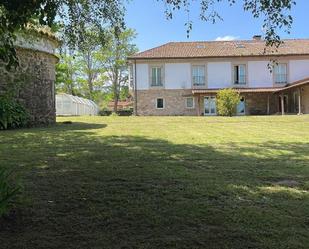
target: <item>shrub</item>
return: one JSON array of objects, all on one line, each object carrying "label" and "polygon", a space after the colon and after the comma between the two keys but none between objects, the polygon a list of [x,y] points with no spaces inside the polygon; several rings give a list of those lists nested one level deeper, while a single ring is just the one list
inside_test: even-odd
[{"label": "shrub", "polygon": [[12,178],[12,174],[7,170],[3,168],[0,168],[0,217],[8,212],[10,207],[11,202],[18,194],[20,190],[21,189],[17,186],[14,186],[11,182]]},{"label": "shrub", "polygon": [[132,116],[133,114],[133,107],[132,109],[120,110],[116,113],[120,116]]},{"label": "shrub", "polygon": [[[120,116],[129,116],[133,115],[133,109],[129,109],[125,110],[121,110],[117,111],[117,115]],[[107,110],[101,110],[99,113],[100,116],[108,116],[112,115],[115,116],[115,114],[111,114],[114,112]]]},{"label": "shrub", "polygon": [[110,116],[112,112],[113,111],[105,110],[100,110],[99,113],[100,116]]},{"label": "shrub", "polygon": [[0,97],[0,129],[6,130],[7,129],[18,128],[26,126],[29,116],[24,107],[16,101],[14,99],[7,97]]},{"label": "shrub", "polygon": [[237,105],[240,101],[240,97],[239,93],[235,90],[230,88],[226,89],[223,89],[217,92],[217,106],[218,114],[224,116],[233,116],[236,112]]}]

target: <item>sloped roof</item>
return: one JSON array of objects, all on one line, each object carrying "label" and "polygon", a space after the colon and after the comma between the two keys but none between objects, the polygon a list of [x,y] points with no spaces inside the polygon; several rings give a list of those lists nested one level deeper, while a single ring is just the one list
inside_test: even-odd
[{"label": "sloped roof", "polygon": [[283,91],[293,88],[297,87],[301,87],[301,86],[309,84],[309,78],[304,78],[304,79],[293,82],[294,83],[286,84],[286,86],[284,88],[280,89],[277,91],[275,92]]},{"label": "sloped roof", "polygon": [[291,39],[287,40],[283,40],[283,44],[277,49],[268,47],[265,51],[265,41],[261,40],[249,40],[227,41],[208,41],[186,42],[172,42],[138,53],[128,58],[129,59],[162,59],[175,58],[179,59],[184,58],[207,58],[214,57],[212,58],[225,57],[238,57],[261,56],[276,56],[299,55],[309,55],[309,39]]}]

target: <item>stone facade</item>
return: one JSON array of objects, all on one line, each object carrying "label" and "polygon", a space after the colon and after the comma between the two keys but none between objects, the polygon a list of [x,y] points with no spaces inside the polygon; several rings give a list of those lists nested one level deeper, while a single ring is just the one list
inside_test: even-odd
[{"label": "stone facade", "polygon": [[[196,102],[193,109],[186,108],[186,97],[192,96],[191,90],[177,90],[155,89],[148,90],[137,90],[137,115],[154,116],[193,116],[197,114]],[[157,98],[164,98],[164,109],[157,109],[156,104]]]},{"label": "stone facade", "polygon": [[4,68],[0,66],[0,94],[4,94],[13,87],[8,84],[15,84],[15,96],[19,101],[26,108],[30,115],[30,126],[54,124],[56,120],[55,101],[55,88],[54,84],[55,80],[55,66],[59,59],[51,53],[41,50],[34,45],[33,49],[27,48],[17,47],[17,54],[19,61],[19,66],[8,71]]},{"label": "stone facade", "polygon": [[[244,93],[246,94],[241,94],[240,96],[245,98],[245,115],[267,115],[268,113],[268,97],[269,99],[269,114],[274,114],[278,112],[277,98],[279,98],[273,94],[263,93]],[[204,111],[204,98],[206,95],[201,95],[200,98],[200,112],[199,110],[200,115],[203,115]],[[208,97],[209,96],[214,96],[217,94],[207,94]]]},{"label": "stone facade", "polygon": [[[210,94],[197,96],[193,96],[191,90],[180,90],[172,89],[174,90],[158,89],[152,89],[148,90],[137,90],[137,114],[139,115],[152,116],[150,115],[159,116],[193,116],[204,115],[204,96],[215,96],[215,94]],[[245,98],[245,115],[261,115],[274,114],[278,112],[278,102],[279,104],[278,96],[271,93],[248,93],[240,95]],[[188,109],[185,102],[187,97],[194,97],[194,108]],[[156,109],[156,102],[157,98],[164,98],[164,109]],[[268,98],[269,100],[269,108],[268,105]]]}]

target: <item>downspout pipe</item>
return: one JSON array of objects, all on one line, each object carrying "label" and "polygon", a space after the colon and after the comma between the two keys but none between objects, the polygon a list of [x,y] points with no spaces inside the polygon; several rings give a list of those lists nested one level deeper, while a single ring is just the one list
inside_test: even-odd
[{"label": "downspout pipe", "polygon": [[135,116],[138,116],[137,105],[137,72],[136,68],[137,70],[136,60],[134,60],[134,94],[135,92],[134,96],[135,94],[134,99],[134,110]]}]

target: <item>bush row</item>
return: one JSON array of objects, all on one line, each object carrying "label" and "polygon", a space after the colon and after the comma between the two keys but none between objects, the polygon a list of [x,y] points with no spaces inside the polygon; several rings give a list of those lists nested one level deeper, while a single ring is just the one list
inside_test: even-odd
[{"label": "bush row", "polygon": [[[119,116],[129,116],[133,115],[133,109],[128,109],[130,110],[121,110],[117,111],[116,115],[117,114]],[[109,116],[113,114],[113,112],[109,110],[101,110],[99,113],[100,116]]]}]

